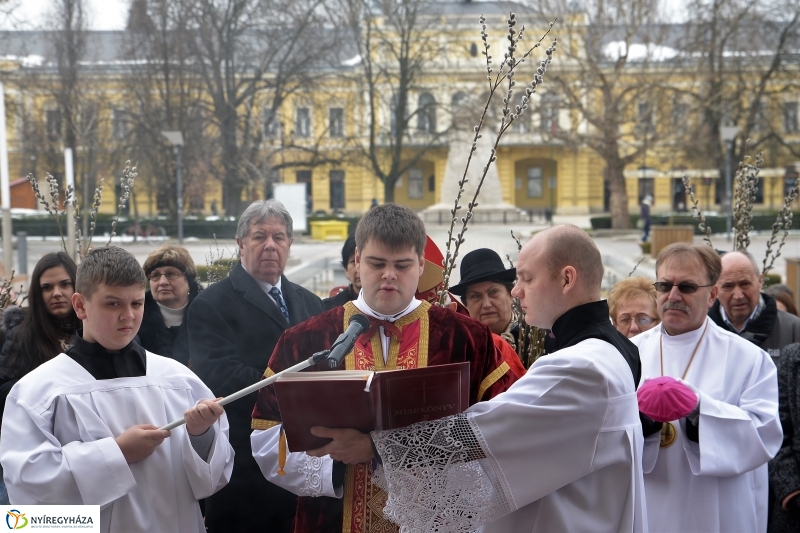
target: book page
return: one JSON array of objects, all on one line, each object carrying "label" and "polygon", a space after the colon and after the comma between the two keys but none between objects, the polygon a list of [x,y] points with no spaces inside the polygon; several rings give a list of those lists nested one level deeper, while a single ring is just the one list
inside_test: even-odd
[{"label": "book page", "polygon": [[351,380],[366,380],[375,372],[366,370],[343,370],[341,371],[309,372],[291,372],[283,374],[278,377],[277,381],[328,381]]}]

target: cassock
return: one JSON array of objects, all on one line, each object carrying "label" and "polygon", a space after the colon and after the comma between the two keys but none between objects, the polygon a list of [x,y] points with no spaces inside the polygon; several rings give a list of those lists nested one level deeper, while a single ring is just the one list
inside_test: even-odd
[{"label": "cassock", "polygon": [[502,533],[577,532],[646,532],[646,520],[640,452],[643,440],[635,390],[640,368],[636,348],[613,328],[605,301],[581,305],[563,314],[553,325],[551,346],[557,350],[537,360],[520,380],[493,399],[474,405],[461,415],[371,434],[382,465],[377,474],[388,487],[389,497],[384,513],[406,532],[470,532],[482,526],[482,531]]},{"label": "cassock", "polygon": [[[407,309],[393,317],[382,316],[372,311],[361,296],[357,300],[313,318],[285,332],[275,349],[264,376],[269,376],[307,358],[314,353],[328,348],[344,330],[351,316],[360,312],[374,318],[388,319],[400,332],[400,336],[386,336],[382,327],[371,335],[362,335],[344,362],[347,370],[377,370],[404,369],[466,361],[470,362],[470,403],[490,398],[509,387],[517,379],[495,347],[491,331],[488,327],[472,319],[415,299]],[[284,467],[285,475],[278,475],[280,428],[280,414],[272,386],[261,389],[253,415],[253,432],[251,439],[253,454],[265,477],[270,481],[300,496],[294,524],[294,532],[344,533],[397,532],[397,526],[387,521],[382,513],[387,494],[371,482],[374,471],[372,464],[344,465],[328,457],[314,458],[303,453],[289,453]],[[321,364],[308,370],[313,371],[327,370]]]},{"label": "cassock", "polygon": [[[213,494],[228,482],[233,466],[233,450],[228,441],[228,423],[224,413],[212,427],[214,439],[204,444],[205,461],[195,450],[185,425],[177,427],[149,457],[137,463],[128,464],[114,439],[130,427],[139,424],[152,424],[159,427],[183,416],[184,411],[203,399],[215,397],[193,372],[176,361],[147,352],[134,342],[121,352],[110,354],[98,345],[79,340],[75,348],[45,363],[21,379],[10,392],[4,411],[0,457],[11,504],[58,505],[92,504],[101,506],[101,532],[142,532],[199,533],[205,531],[198,500]],[[110,374],[127,377],[103,379]]]},{"label": "cassock", "polygon": [[705,324],[695,331],[673,336],[666,333],[662,324],[631,339],[639,347],[644,375],[651,377],[664,375],[685,380],[699,391],[699,418],[696,426],[684,418],[665,425],[665,429],[646,438],[643,456],[650,532],[766,532],[768,511],[768,480],[767,463],[779,450],[782,440],[782,431],[778,415],[778,395],[776,369],[768,354],[750,342],[717,326],[707,318]]}]

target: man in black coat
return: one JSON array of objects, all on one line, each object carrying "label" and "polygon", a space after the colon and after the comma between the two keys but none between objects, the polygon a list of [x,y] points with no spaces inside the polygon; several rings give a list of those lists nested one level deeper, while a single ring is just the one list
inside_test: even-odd
[{"label": "man in black coat", "polygon": [[783,311],[778,310],[774,298],[762,292],[763,276],[754,257],[744,249],[726,253],[722,257],[722,272],[717,283],[719,288],[718,299],[709,310],[708,316],[719,326],[748,340],[768,353],[777,365],[781,349],[790,344],[800,342],[800,318]]},{"label": "man in black coat", "polygon": [[[194,370],[216,396],[226,396],[260,380],[275,346],[284,330],[324,311],[321,300],[311,292],[287,280],[283,274],[292,241],[292,218],[281,203],[273,200],[256,201],[246,209],[239,221],[236,238],[241,258],[228,277],[203,291],[190,306],[188,314],[189,347]],[[206,525],[209,533],[240,533],[260,531],[278,532],[289,531],[296,507],[295,496],[266,480],[252,456],[250,442],[252,408],[258,395],[254,393],[225,407],[230,427],[230,441],[236,453],[232,478],[227,486],[206,500]]]}]

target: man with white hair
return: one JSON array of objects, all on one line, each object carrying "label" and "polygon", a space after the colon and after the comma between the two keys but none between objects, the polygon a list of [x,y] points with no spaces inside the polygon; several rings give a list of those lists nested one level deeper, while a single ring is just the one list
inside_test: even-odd
[{"label": "man with white hair", "polygon": [[717,283],[722,267],[718,254],[710,247],[698,244],[676,243],[662,249],[656,260],[657,307],[663,324],[631,339],[639,348],[644,376],[653,378],[667,376],[681,381],[673,388],[640,386],[640,406],[644,412],[644,393],[648,388],[651,404],[664,412],[675,400],[671,393],[679,392],[686,398],[679,417],[661,424],[661,428],[645,438],[643,464],[649,528],[650,532],[766,532],[768,509],[767,462],[777,453],[782,441],[782,431],[778,413],[778,393],[776,368],[769,356],[755,345],[718,326],[706,316],[719,291]]},{"label": "man with white hair", "polygon": [[780,355],[780,350],[789,344],[800,342],[800,318],[778,309],[774,297],[762,292],[763,276],[754,257],[746,249],[725,253],[722,257],[722,271],[717,284],[719,290],[717,300],[709,311],[709,317],[719,326],[748,340],[767,352],[775,362]]},{"label": "man with white hair", "polygon": [[[250,205],[241,216],[237,228],[236,237],[241,261],[234,266],[227,278],[214,284],[197,296],[188,310],[188,334],[190,355],[194,371],[217,396],[226,396],[260,380],[270,355],[284,331],[323,311],[322,301],[311,292],[289,281],[283,273],[293,240],[293,225],[291,216],[282,204],[274,200],[259,200]],[[251,410],[257,394],[252,394],[227,406],[226,411],[230,425],[230,440],[236,454],[230,484],[206,500],[206,526],[209,533],[240,533],[264,530],[264,524],[269,523],[269,531],[278,533],[290,531],[296,503],[295,496],[266,481],[261,474],[250,450]]]}]

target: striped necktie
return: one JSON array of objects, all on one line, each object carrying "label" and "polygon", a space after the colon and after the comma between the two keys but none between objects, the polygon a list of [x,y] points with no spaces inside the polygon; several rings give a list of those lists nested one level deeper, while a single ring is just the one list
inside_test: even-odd
[{"label": "striped necktie", "polygon": [[269,292],[270,295],[278,306],[282,314],[286,320],[287,324],[290,324],[289,312],[280,290],[278,287],[273,286]]}]

